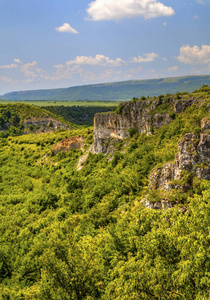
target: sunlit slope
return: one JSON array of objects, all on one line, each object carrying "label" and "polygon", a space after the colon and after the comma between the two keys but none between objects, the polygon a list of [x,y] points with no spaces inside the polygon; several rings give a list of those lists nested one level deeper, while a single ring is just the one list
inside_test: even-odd
[{"label": "sunlit slope", "polygon": [[186,91],[191,92],[203,85],[210,85],[210,75],[206,75],[202,76],[190,76],[167,78],[163,79],[141,80],[135,80],[118,82],[79,86],[59,89],[38,90],[28,91],[24,91],[14,92],[8,93],[0,97],[1,98],[7,100],[66,100],[70,101],[77,100],[112,100],[116,101],[129,100],[135,97],[147,96],[151,96],[170,93],[174,94],[178,92]]},{"label": "sunlit slope", "polygon": [[[196,102],[181,113],[174,115],[171,122],[159,128],[154,128],[153,134],[139,133],[131,130],[128,138],[113,142],[113,151],[106,154],[95,154],[90,151],[93,141],[93,127],[78,129],[0,138],[0,299],[17,300],[77,300],[136,299],[149,300],[153,299],[190,300],[209,299],[210,274],[209,269],[210,187],[209,180],[200,179],[193,173],[183,172],[181,180],[172,183],[177,187],[171,191],[158,190],[159,179],[153,188],[149,187],[151,176],[155,169],[159,170],[165,165],[174,163],[175,156],[180,150],[178,146],[185,135],[200,136],[207,139],[210,132],[208,127],[204,131],[203,120],[210,120],[208,86],[195,93]],[[145,198],[154,204],[163,199],[174,203],[174,207],[169,209],[148,209],[145,205]],[[185,147],[195,158],[194,147],[198,144],[195,137],[192,147]],[[208,170],[210,165],[203,163],[198,167]],[[183,193],[182,186],[188,187]],[[207,152],[203,147],[200,152]],[[177,98],[189,96],[185,94]]]}]

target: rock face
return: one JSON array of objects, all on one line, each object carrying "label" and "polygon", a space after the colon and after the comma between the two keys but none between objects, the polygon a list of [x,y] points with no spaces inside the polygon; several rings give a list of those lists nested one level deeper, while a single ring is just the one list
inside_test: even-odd
[{"label": "rock face", "polygon": [[68,138],[57,143],[53,148],[54,153],[57,154],[59,152],[67,152],[72,149],[81,149],[83,145],[83,138],[79,136],[80,137],[74,137]]},{"label": "rock face", "polygon": [[196,100],[199,100],[197,99],[191,99],[189,100],[184,100],[176,101],[175,105],[174,106],[174,112],[177,113],[181,113],[186,110],[186,108],[190,106],[195,103]]},{"label": "rock face", "polygon": [[[186,171],[189,173],[191,173],[201,179],[210,180],[210,133],[195,134],[189,133],[190,134],[185,134],[183,140],[179,142],[178,146],[179,152],[175,156],[175,164],[167,163],[158,169],[158,167],[154,168],[150,175],[150,180],[149,189],[164,189],[166,192],[174,188],[181,188],[183,192],[187,191],[191,187],[187,184],[181,186],[172,182],[173,180],[177,180],[181,179],[182,175],[182,171]],[[201,121],[202,131],[203,131],[210,126],[210,120],[204,119]]]},{"label": "rock face", "polygon": [[[29,129],[32,128],[32,132],[33,131],[37,133],[50,132],[63,128],[61,129],[67,129],[67,126],[61,122],[51,118],[32,118],[30,119],[25,119],[23,123],[24,128],[24,132],[27,133],[31,130]],[[31,125],[32,127],[30,127]]]},{"label": "rock face", "polygon": [[117,113],[96,114],[94,118],[94,149],[95,153],[106,153],[111,140],[123,139],[129,137],[129,129],[136,128],[139,133],[143,133],[151,134],[154,127],[159,128],[171,122],[175,113],[181,113],[188,107],[195,103],[198,99],[185,100],[169,99],[162,99],[153,101],[151,100],[133,101],[121,104],[119,108]]},{"label": "rock face", "polygon": [[196,134],[185,134],[183,141],[180,142],[178,147],[180,151],[175,158],[175,170],[174,179],[180,179],[181,171],[184,170],[194,173],[197,176],[202,179],[210,180],[210,134],[204,133],[199,136]]},{"label": "rock face", "polygon": [[159,202],[150,202],[146,199],[143,199],[142,203],[143,203],[146,208],[153,209],[167,209],[172,208],[177,204],[176,202],[172,202],[165,200],[163,200]]},{"label": "rock face", "polygon": [[[176,189],[175,190],[179,189],[183,193],[187,192],[191,187],[191,180],[194,175],[201,179],[210,180],[210,134],[204,132],[210,125],[210,120],[204,118],[201,123],[202,131],[200,135],[191,133],[185,134],[183,140],[179,142],[178,146],[179,152],[175,156],[175,163],[167,163],[161,167],[155,167],[152,171],[150,175],[150,183],[148,188],[152,190],[163,190],[166,192]],[[142,202],[145,207],[152,209],[166,209],[174,207],[178,202],[172,202],[162,199],[157,202],[151,202],[147,199],[143,199]],[[186,179],[182,182],[183,175],[183,171],[185,171],[185,176],[187,173],[187,181]],[[183,207],[181,211],[184,209]]]}]

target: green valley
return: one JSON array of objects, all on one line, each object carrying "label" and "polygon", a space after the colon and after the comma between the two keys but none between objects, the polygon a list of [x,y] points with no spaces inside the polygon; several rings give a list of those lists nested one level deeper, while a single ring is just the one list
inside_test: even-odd
[{"label": "green valley", "polygon": [[[105,107],[100,111],[93,108],[85,112],[91,116],[95,113],[95,127],[89,126],[90,118],[84,119],[85,107],[80,110],[76,107],[71,111],[71,107],[51,107],[41,108],[34,105],[18,104],[1,105],[0,168],[0,300],[34,300],[125,299],[171,299],[190,300],[209,299],[210,288],[210,258],[209,254],[210,202],[209,166],[210,148],[209,142],[210,132],[210,87],[203,86],[193,93],[177,93],[145,98],[134,98],[128,103],[120,103],[115,112],[110,107],[108,114]],[[35,127],[38,118],[40,122],[46,121],[41,128],[28,129],[28,119]],[[162,210],[157,204],[163,203]]]}]

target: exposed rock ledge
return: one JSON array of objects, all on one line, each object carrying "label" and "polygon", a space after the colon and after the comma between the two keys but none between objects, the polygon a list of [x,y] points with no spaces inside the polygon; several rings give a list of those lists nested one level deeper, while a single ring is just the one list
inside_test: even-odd
[{"label": "exposed rock ledge", "polygon": [[[173,119],[174,114],[183,112],[186,108],[192,105],[198,101],[202,102],[196,98],[188,100],[180,100],[174,99],[160,100],[150,101],[152,100],[135,101],[123,103],[118,109],[118,113],[105,113],[96,114],[94,118],[94,153],[106,153],[110,142],[110,140],[118,140],[123,139],[129,137],[129,133],[128,130],[135,127],[139,133],[143,133],[152,134],[152,127],[159,128],[171,122]],[[160,105],[162,105],[162,111],[164,111],[164,105],[168,106],[169,112],[160,113],[161,109]]]},{"label": "exposed rock ledge", "polygon": [[83,143],[84,139],[80,136],[76,136],[78,137],[72,137],[62,140],[55,145],[52,150],[53,150],[56,155],[59,152],[67,152],[71,150],[72,149],[82,149],[83,147]]},{"label": "exposed rock ledge", "polygon": [[[185,134],[183,140],[179,142],[178,146],[179,152],[175,156],[175,163],[167,163],[161,167],[155,167],[152,171],[150,175],[150,180],[149,189],[153,189],[160,190],[169,191],[173,189],[181,189],[182,193],[188,191],[191,187],[189,182],[182,185],[175,181],[182,178],[182,172],[186,171],[190,174],[194,175],[201,179],[210,180],[210,134],[204,131],[210,127],[210,121],[207,119],[203,119],[201,123],[203,133],[199,135],[190,133],[189,134]],[[145,207],[154,209],[167,208],[173,207],[177,203],[171,203],[173,202],[163,200],[159,202],[150,203],[147,199],[143,200]]]},{"label": "exposed rock ledge", "polygon": [[29,129],[31,124],[34,128],[34,132],[39,133],[43,133],[43,132],[47,133],[55,131],[59,129],[68,129],[67,125],[66,125],[60,121],[58,121],[52,118],[34,118],[36,117],[29,119],[24,119],[23,124],[25,133],[29,133],[30,132]]}]

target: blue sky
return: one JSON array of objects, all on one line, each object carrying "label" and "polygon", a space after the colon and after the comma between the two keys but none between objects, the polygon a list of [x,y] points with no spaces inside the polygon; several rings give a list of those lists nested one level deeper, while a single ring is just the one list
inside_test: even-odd
[{"label": "blue sky", "polygon": [[21,90],[68,87],[78,85],[137,79],[146,79],[187,75],[210,74],[210,0],[83,0],[0,0],[0,39],[1,43],[0,52],[0,94],[12,91]]}]

